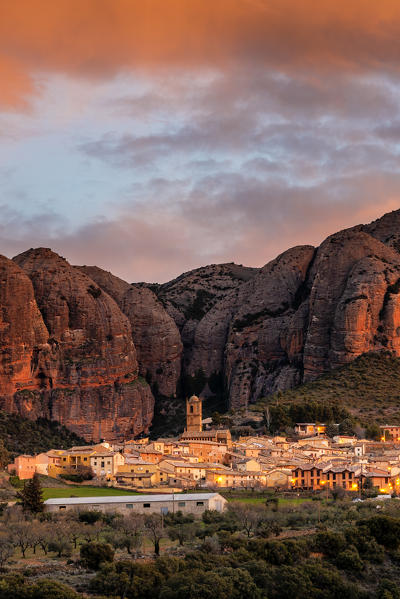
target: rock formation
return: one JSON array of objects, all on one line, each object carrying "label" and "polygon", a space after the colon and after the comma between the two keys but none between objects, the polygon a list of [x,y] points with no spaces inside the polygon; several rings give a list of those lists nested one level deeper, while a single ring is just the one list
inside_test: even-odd
[{"label": "rock formation", "polygon": [[[0,367],[1,395],[5,398],[11,398],[14,393],[21,389],[26,389],[36,388],[38,381],[34,366],[36,361],[39,348],[44,347],[47,342],[49,335],[35,300],[32,283],[23,271],[13,262],[4,256],[0,256]],[[10,403],[3,403],[8,409]]]},{"label": "rock formation", "polygon": [[[7,399],[7,408],[32,417],[43,416],[57,420],[87,439],[114,438],[138,433],[149,428],[153,412],[153,398],[147,383],[138,378],[138,365],[129,322],[109,295],[101,290],[89,277],[69,265],[67,261],[47,249],[40,248],[25,252],[14,259],[13,268],[23,279],[27,288],[31,290],[33,306],[40,318],[39,325],[35,323],[35,329],[41,334],[34,347],[30,367],[33,374],[33,382],[18,379],[19,390]],[[11,281],[14,274],[8,267],[7,278]],[[15,328],[16,322],[12,321],[11,328]]]},{"label": "rock formation", "polygon": [[139,373],[148,380],[158,394],[169,397],[175,396],[181,370],[182,344],[178,329],[174,321],[153,292],[148,287],[141,285],[130,285],[112,274],[95,267],[78,267],[95,281],[99,287],[103,289],[113,297],[130,322],[139,365]]},{"label": "rock formation", "polygon": [[345,363],[366,352],[389,349],[400,356],[400,270],[400,211],[395,211],[368,225],[360,225],[330,236],[317,250],[309,246],[292,248],[268,264],[258,272],[254,269],[245,270],[243,280],[227,285],[221,282],[221,275],[228,279],[226,269],[233,265],[210,266],[186,274],[158,288],[158,296],[179,325],[184,345],[184,373],[193,377],[200,369],[209,377],[215,372],[223,377],[230,405],[238,407],[274,391],[286,389]]},{"label": "rock formation", "polygon": [[0,352],[1,407],[33,417],[41,415],[57,419],[88,439],[120,437],[148,430],[153,412],[153,398],[145,379],[164,397],[174,397],[183,381],[201,372],[207,382],[204,393],[213,392],[212,380],[222,381],[231,407],[240,407],[262,396],[316,377],[369,351],[389,350],[400,356],[400,211],[395,211],[368,225],[360,225],[331,235],[317,248],[302,246],[291,248],[259,270],[232,264],[212,265],[189,272],[166,284],[130,284],[97,267],[72,267],[63,259],[47,249],[30,250],[11,260],[0,256],[1,347]]},{"label": "rock formation", "polygon": [[220,300],[225,298],[230,292],[237,289],[245,282],[254,277],[258,269],[243,266],[232,263],[227,264],[211,265],[184,273],[174,280],[159,286],[153,286],[158,298],[162,303],[167,311],[177,324],[180,332],[184,349],[183,358],[183,368],[186,373],[187,366],[191,361],[192,352],[194,347],[196,330],[199,323],[206,315]]}]

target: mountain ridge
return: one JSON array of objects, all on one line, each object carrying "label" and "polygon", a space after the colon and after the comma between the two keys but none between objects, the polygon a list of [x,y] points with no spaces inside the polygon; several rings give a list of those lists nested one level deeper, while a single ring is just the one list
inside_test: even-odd
[{"label": "mountain ridge", "polygon": [[317,247],[307,245],[291,247],[261,268],[246,267],[232,263],[214,264],[189,271],[164,284],[128,283],[96,266],[74,266],[47,248],[30,249],[11,260],[0,257],[0,305],[3,311],[0,325],[0,408],[35,419],[39,417],[57,420],[88,440],[122,438],[148,431],[153,417],[154,401],[182,400],[194,388],[205,397],[218,397],[229,407],[240,408],[271,394],[298,386],[369,352],[389,351],[396,356],[400,356],[400,209],[387,214],[369,224],[358,225],[332,234]]}]

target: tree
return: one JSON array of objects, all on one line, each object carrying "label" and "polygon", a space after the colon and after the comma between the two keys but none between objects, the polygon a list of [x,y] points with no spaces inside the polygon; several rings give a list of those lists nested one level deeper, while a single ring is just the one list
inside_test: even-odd
[{"label": "tree", "polygon": [[10,460],[10,454],[6,447],[5,447],[3,439],[0,439],[0,468],[3,469],[9,464]]},{"label": "tree", "polygon": [[179,522],[168,527],[168,535],[171,540],[178,540],[180,546],[183,546],[185,542],[187,542],[191,540],[195,537],[197,529],[196,525],[193,523],[179,523]]},{"label": "tree", "polygon": [[371,440],[380,441],[381,437],[381,431],[379,426],[376,422],[372,422],[374,423],[369,424],[366,429],[366,438]]},{"label": "tree", "polygon": [[351,418],[346,418],[340,423],[339,428],[339,433],[342,434],[346,435],[350,435],[354,434],[354,429],[355,423],[353,419]]},{"label": "tree", "polygon": [[0,567],[3,568],[7,562],[12,556],[14,553],[14,547],[8,535],[3,534],[0,538]]},{"label": "tree", "polygon": [[51,536],[51,539],[48,546],[50,551],[53,551],[57,553],[58,557],[64,555],[68,556],[71,555],[72,548],[70,542],[69,527],[67,523],[59,521],[57,525],[52,527],[50,532]]},{"label": "tree", "polygon": [[12,522],[10,528],[10,541],[14,547],[18,547],[21,551],[23,558],[25,558],[27,549],[31,546],[33,538],[32,537],[32,527],[31,523],[25,520],[18,522]]},{"label": "tree", "polygon": [[104,523],[102,520],[98,520],[93,524],[89,524],[85,525],[82,529],[82,535],[86,542],[88,543],[95,539],[98,540],[100,535],[104,528]]},{"label": "tree", "polygon": [[266,511],[264,507],[240,502],[232,502],[229,506],[229,510],[234,514],[241,527],[246,533],[248,538],[255,534],[256,530],[265,516]]},{"label": "tree", "polygon": [[25,512],[28,511],[32,513],[39,513],[43,511],[44,507],[43,494],[39,476],[36,472],[32,479],[26,482],[23,489],[17,493],[17,497],[20,501]]},{"label": "tree", "polygon": [[106,543],[93,542],[82,545],[80,551],[80,555],[83,562],[89,569],[94,570],[98,570],[102,564],[109,562],[113,562],[114,558],[114,551],[112,547]]},{"label": "tree", "polygon": [[140,514],[133,513],[117,520],[116,526],[117,530],[120,534],[119,541],[119,545],[127,550],[130,555],[133,551],[138,552],[142,545],[144,526],[144,517]]},{"label": "tree", "polygon": [[160,554],[160,541],[165,535],[165,531],[163,527],[162,517],[157,514],[149,514],[145,516],[144,525],[145,529],[147,532],[148,536],[152,542],[154,547],[154,551],[157,556]]},{"label": "tree", "polygon": [[326,435],[332,438],[333,437],[337,435],[339,431],[339,427],[336,424],[332,423],[328,423],[326,426],[325,431]]},{"label": "tree", "polygon": [[41,548],[45,555],[47,555],[49,550],[50,550],[50,546],[53,540],[53,524],[49,522],[38,522],[34,529],[34,534],[36,538],[37,543]]}]

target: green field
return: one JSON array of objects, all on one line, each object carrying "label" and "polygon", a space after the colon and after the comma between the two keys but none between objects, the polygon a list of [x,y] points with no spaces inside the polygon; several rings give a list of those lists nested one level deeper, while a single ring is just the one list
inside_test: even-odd
[{"label": "green field", "polygon": [[126,490],[99,487],[83,486],[71,486],[67,488],[49,488],[43,487],[43,496],[44,500],[52,498],[84,497],[99,497],[104,496],[127,495],[135,495],[139,494],[132,491]]}]

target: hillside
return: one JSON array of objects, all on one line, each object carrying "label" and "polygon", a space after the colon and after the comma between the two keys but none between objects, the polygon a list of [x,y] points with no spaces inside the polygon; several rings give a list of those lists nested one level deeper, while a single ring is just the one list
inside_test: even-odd
[{"label": "hillside", "polygon": [[327,406],[331,405],[349,410],[362,424],[367,425],[374,421],[381,424],[392,423],[400,423],[400,359],[389,352],[382,353],[368,353],[357,358],[351,363],[323,375],[313,381],[301,385],[293,389],[276,393],[266,398],[260,400],[252,407],[253,411],[262,411],[269,405],[277,405],[285,406],[307,402],[323,403]]},{"label": "hillside", "polygon": [[16,414],[7,414],[4,412],[0,412],[0,439],[4,440],[4,444],[12,456],[22,454],[35,454],[55,448],[61,449],[65,449],[75,445],[81,445],[85,443],[83,439],[78,436],[64,427],[55,422],[44,419],[39,419],[34,421],[21,417]]}]

